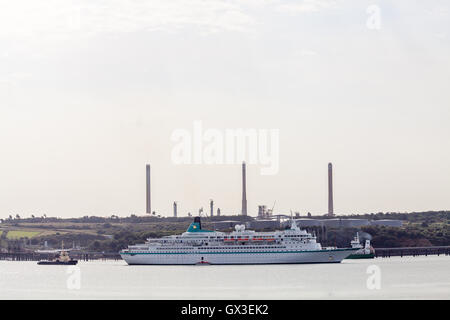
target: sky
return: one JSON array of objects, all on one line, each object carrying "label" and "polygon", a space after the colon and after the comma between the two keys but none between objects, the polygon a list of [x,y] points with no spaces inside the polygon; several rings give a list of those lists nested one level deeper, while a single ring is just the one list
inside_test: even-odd
[{"label": "sky", "polygon": [[178,201],[178,215],[196,214],[202,206],[207,212],[211,198],[224,214],[238,214],[241,209],[241,162],[230,164],[180,164],[173,161],[173,131],[194,132],[195,123],[219,133],[237,129],[278,130],[277,173],[261,175],[262,164],[247,164],[248,215],[256,216],[258,205],[274,206],[274,213],[326,214],[327,210],[327,165],[332,161],[334,168],[334,207],[337,214],[384,212],[403,212],[450,209],[450,33],[449,1],[281,0],[107,0],[62,1],[58,0],[0,0],[0,218],[18,214],[23,217],[46,215],[68,217],[145,214],[145,164],[152,165],[152,210],[163,216],[172,216],[172,201]]}]

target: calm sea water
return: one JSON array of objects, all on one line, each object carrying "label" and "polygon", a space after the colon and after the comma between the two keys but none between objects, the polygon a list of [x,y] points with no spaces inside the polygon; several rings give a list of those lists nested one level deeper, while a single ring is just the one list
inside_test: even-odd
[{"label": "calm sea water", "polygon": [[[366,260],[346,260],[340,264],[217,266],[128,266],[124,261],[106,262],[102,261],[80,262],[77,270],[66,266],[40,266],[33,262],[0,261],[0,299],[7,299],[450,299],[450,256],[429,256],[425,257],[382,258]],[[381,288],[375,289],[378,282]]]}]

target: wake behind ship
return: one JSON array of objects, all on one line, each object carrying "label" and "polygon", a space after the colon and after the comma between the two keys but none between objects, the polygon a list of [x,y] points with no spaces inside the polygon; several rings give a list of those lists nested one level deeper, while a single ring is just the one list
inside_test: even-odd
[{"label": "wake behind ship", "polygon": [[234,232],[227,233],[202,229],[200,217],[196,217],[187,230],[182,235],[174,235],[156,239],[148,239],[145,244],[131,245],[120,252],[121,257],[130,265],[184,265],[207,264],[290,264],[313,263],[338,263],[358,249],[354,248],[339,249],[335,248],[322,248],[321,244],[316,241],[316,237],[298,227],[293,219],[290,229],[271,232],[256,232],[252,230],[246,230],[244,225],[237,225]]}]

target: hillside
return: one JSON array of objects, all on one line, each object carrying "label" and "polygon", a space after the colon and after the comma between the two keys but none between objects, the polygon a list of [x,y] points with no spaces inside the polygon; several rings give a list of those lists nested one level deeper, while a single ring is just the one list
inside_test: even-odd
[{"label": "hillside", "polygon": [[[116,252],[130,244],[143,241],[149,237],[159,237],[184,232],[191,221],[193,217],[182,217],[178,218],[168,217],[141,216],[118,217],[114,215],[110,217],[88,217],[63,219],[54,217],[42,217],[22,218],[18,217],[2,220],[0,226],[0,246],[6,249],[23,247],[36,248],[42,246],[45,240],[52,247],[59,247],[62,241],[68,245],[74,244],[95,251]],[[450,245],[450,211],[441,211],[440,212],[378,213],[341,216],[341,218],[363,218],[372,220],[389,219],[397,219],[405,221],[403,227],[397,228],[378,226],[365,226],[360,229],[355,228],[326,230],[326,235],[322,235],[323,230],[311,228],[318,236],[323,245],[348,246],[349,242],[357,231],[362,231],[365,236],[371,240],[374,247],[424,246]],[[228,220],[251,221],[253,217],[237,216],[223,216],[219,217],[203,217],[202,221],[205,228],[213,228],[213,222]]]}]

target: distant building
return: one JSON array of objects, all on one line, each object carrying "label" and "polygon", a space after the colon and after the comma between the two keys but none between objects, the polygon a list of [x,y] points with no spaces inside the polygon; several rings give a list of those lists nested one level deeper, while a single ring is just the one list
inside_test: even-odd
[{"label": "distant building", "polygon": [[268,209],[266,205],[259,205],[258,208],[258,219],[271,218],[273,215],[273,209]]},{"label": "distant building", "polygon": [[258,208],[258,218],[262,218],[266,217],[267,207],[264,205],[259,205]]}]

